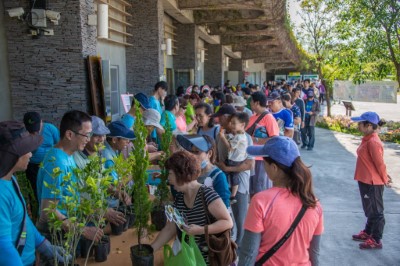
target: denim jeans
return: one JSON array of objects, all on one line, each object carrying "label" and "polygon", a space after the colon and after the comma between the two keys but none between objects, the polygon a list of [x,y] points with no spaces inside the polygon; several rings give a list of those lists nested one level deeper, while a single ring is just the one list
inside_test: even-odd
[{"label": "denim jeans", "polygon": [[240,245],[244,234],[244,226],[245,218],[247,214],[249,201],[249,194],[245,194],[238,192],[237,191],[236,198],[237,202],[236,203],[232,205],[232,209],[236,224],[237,231],[236,242],[238,246],[238,249],[240,249]]},{"label": "denim jeans", "polygon": [[314,147],[315,139],[315,127],[313,126],[305,126],[305,127],[301,129],[301,134],[303,145],[304,146],[308,146],[306,147],[312,148]]}]

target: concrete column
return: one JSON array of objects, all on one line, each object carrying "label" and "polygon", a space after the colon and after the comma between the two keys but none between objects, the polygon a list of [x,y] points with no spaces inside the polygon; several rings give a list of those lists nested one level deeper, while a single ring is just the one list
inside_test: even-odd
[{"label": "concrete column", "polygon": [[207,55],[205,63],[205,67],[204,74],[205,72],[204,80],[205,78],[205,83],[211,86],[215,86],[217,85],[222,86],[224,82],[224,56],[223,47],[218,44],[208,44],[208,43],[204,46],[207,50]]},{"label": "concrete column", "polygon": [[[61,12],[61,18],[58,26],[47,20],[48,28],[54,29],[54,36],[40,36],[35,40],[27,33],[28,27],[25,23],[17,19],[5,16],[4,20],[6,35],[8,42],[8,57],[11,95],[13,112],[13,118],[21,120],[26,111],[36,111],[40,112],[44,120],[50,121],[58,125],[64,113],[72,109],[88,111],[92,108],[87,104],[90,100],[87,72],[87,64],[85,59],[86,55],[96,55],[96,27],[87,25],[88,15],[94,13],[93,1],[81,0],[53,0],[48,2],[47,8],[54,11]],[[30,10],[30,0],[4,0],[4,9],[23,7],[25,11]]]},{"label": "concrete column", "polygon": [[142,1],[131,1],[135,3],[130,10],[131,15],[130,22],[133,26],[128,28],[128,32],[134,36],[128,38],[128,42],[134,45],[131,47],[127,47],[126,52],[127,81],[127,91],[134,92],[142,91],[148,94],[153,91],[155,83],[159,81],[164,72],[164,64],[163,53],[161,50],[161,44],[163,43],[164,29],[163,17],[164,15],[163,5],[161,0],[146,0]]},{"label": "concrete column", "polygon": [[[199,38],[198,27],[194,24],[189,24],[173,23],[177,27],[176,31],[177,35],[176,38],[177,54],[174,58],[174,69],[194,69],[194,78],[195,84],[199,79],[199,70],[200,60],[196,54],[200,53],[198,42]],[[187,85],[194,85],[192,84],[184,84]]]},{"label": "concrete column", "polygon": [[[242,83],[244,79],[244,75],[243,60],[241,59],[231,59],[230,65],[229,68],[230,71],[238,71],[238,79],[239,83]],[[232,84],[236,86],[238,84]]]}]

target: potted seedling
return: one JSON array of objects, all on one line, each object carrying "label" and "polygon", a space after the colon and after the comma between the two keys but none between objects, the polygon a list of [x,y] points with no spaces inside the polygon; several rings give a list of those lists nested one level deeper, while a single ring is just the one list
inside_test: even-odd
[{"label": "potted seedling", "polygon": [[146,183],[148,176],[146,171],[149,165],[149,159],[147,150],[145,148],[146,144],[147,130],[142,119],[142,116],[139,110],[139,102],[135,100],[136,115],[135,128],[135,132],[136,138],[133,140],[134,148],[132,152],[136,164],[132,166],[133,190],[132,194],[135,216],[134,228],[135,226],[137,233],[138,244],[130,247],[132,265],[141,266],[153,265],[154,258],[153,255],[153,250],[151,246],[142,243],[142,238],[149,234],[150,226],[148,222],[149,220],[152,204],[149,198],[149,195]]},{"label": "potted seedling", "polygon": [[[85,226],[89,224],[99,228],[103,226],[104,222],[104,218],[107,208],[107,197],[109,196],[108,189],[112,183],[112,179],[110,175],[110,169],[103,169],[104,159],[96,154],[90,157],[87,165],[82,169],[74,169],[73,173],[64,174],[57,166],[50,175],[55,179],[61,180],[61,188],[67,189],[68,195],[64,194],[58,204],[55,199],[49,207],[44,210],[48,212],[48,222],[53,244],[61,246],[65,249],[64,260],[64,265],[75,265],[77,247],[82,235]],[[62,223],[56,216],[55,209],[60,209],[64,211],[69,221],[68,231],[63,232]],[[44,185],[52,190],[52,194],[56,196],[61,194],[60,189],[55,186],[54,183],[50,184],[45,182]],[[89,255],[88,251],[85,263],[86,266]],[[54,258],[55,265],[58,265],[58,260]],[[92,240],[89,249],[90,250],[94,244]],[[77,179],[74,183],[73,176]],[[72,254],[72,260],[68,255]]]},{"label": "potted seedling", "polygon": [[[116,157],[114,159],[114,168],[117,174],[118,178],[118,183],[117,187],[120,195],[132,195],[133,184],[132,177],[132,167],[135,163],[135,158],[131,152],[127,158],[123,157],[125,156],[121,153]],[[120,205],[117,210],[125,214],[126,223],[119,226],[111,224],[113,233],[117,235],[122,233],[122,232],[127,230],[134,222],[135,218],[133,211],[133,204],[127,205],[122,198],[120,201]]]},{"label": "potted seedling", "polygon": [[166,224],[165,207],[169,200],[170,192],[168,185],[168,172],[165,167],[165,162],[170,156],[170,147],[172,140],[172,131],[170,125],[169,117],[166,115],[166,122],[165,131],[161,139],[161,149],[163,153],[159,162],[160,169],[161,169],[160,182],[155,192],[155,198],[151,215],[151,220],[156,230],[160,231]]}]

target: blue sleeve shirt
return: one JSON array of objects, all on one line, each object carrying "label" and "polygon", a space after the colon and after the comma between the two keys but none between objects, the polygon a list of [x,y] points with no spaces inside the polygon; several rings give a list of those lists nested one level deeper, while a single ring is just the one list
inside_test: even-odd
[{"label": "blue sleeve shirt", "polygon": [[163,127],[166,128],[166,116],[168,116],[170,125],[171,131],[175,131],[177,128],[176,122],[176,118],[174,114],[169,111],[164,111],[161,116],[161,120],[160,122]]},{"label": "blue sleeve shirt", "polygon": [[[56,209],[66,216],[67,216],[66,210],[62,210],[61,206],[64,202],[64,196],[72,196],[70,192],[67,191],[68,186],[72,183],[77,182],[77,179],[74,173],[74,169],[77,168],[76,164],[74,160],[73,155],[69,155],[62,150],[57,148],[52,148],[47,154],[43,162],[43,167],[39,169],[37,180],[37,185],[39,205],[40,205],[42,199],[55,199],[59,200],[59,208]],[[56,168],[60,168],[60,174],[57,176],[53,176]],[[56,195],[51,192],[55,189],[53,188],[60,190],[60,193]],[[64,177],[69,174],[71,173],[69,180],[63,181]],[[50,185],[55,187],[45,187],[44,182],[48,183]]]},{"label": "blue sleeve shirt", "polygon": [[46,153],[58,143],[60,139],[60,133],[57,127],[56,127],[52,124],[48,123],[44,123],[42,128],[41,135],[43,137],[43,141],[41,145],[32,153],[32,156],[30,160],[31,163],[39,164],[43,161],[46,154]]},{"label": "blue sleeve shirt", "polygon": [[293,114],[293,118],[295,118],[300,117],[301,119],[301,112],[299,107],[295,104],[294,104],[291,109],[291,110]]},{"label": "blue sleeve shirt", "polygon": [[35,249],[43,242],[44,237],[40,235],[27,214],[26,215],[26,233],[27,231],[26,243],[21,256],[19,254],[16,248],[16,246],[22,225],[25,208],[25,201],[21,202],[11,180],[0,179],[0,225],[0,250],[2,250],[2,254],[0,257],[0,265],[33,265],[35,258]]},{"label": "blue sleeve shirt", "polygon": [[131,115],[127,113],[125,114],[121,117],[121,122],[123,122],[126,127],[130,129],[132,129],[134,125],[135,121],[135,118]]},{"label": "blue sleeve shirt", "polygon": [[280,131],[280,135],[284,135],[284,130],[287,129],[294,129],[293,118],[292,112],[289,110],[285,108],[284,108],[279,111],[275,113],[272,114],[277,121]]}]

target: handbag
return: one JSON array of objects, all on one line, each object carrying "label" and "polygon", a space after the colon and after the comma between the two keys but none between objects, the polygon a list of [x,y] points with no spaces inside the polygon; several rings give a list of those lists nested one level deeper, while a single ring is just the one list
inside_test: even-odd
[{"label": "handbag", "polygon": [[193,236],[189,236],[189,243],[186,242],[186,233],[183,231],[181,241],[181,250],[175,255],[173,255],[173,249],[168,245],[164,245],[164,265],[167,266],[185,265],[186,266],[207,266],[204,259],[195,241]]},{"label": "handbag", "polygon": [[253,136],[255,130],[257,125],[265,116],[266,115],[270,112],[266,111],[262,113],[252,125],[252,126],[247,129],[246,132],[248,134],[251,136]]},{"label": "handbag", "polygon": [[274,253],[278,251],[281,246],[285,243],[294,231],[307,210],[307,206],[303,204],[301,209],[293,222],[288,230],[280,240],[258,260],[255,264],[255,266],[261,266],[271,257],[272,257]]},{"label": "handbag", "polygon": [[[224,266],[229,265],[235,261],[237,257],[236,250],[238,245],[233,241],[231,239],[231,231],[232,230],[228,229],[218,234],[208,234],[208,225],[205,225],[205,238],[208,248],[209,262],[211,266]],[[208,224],[211,224],[210,219],[210,214],[207,207],[205,203],[204,195],[204,191],[202,189],[202,198],[203,206],[205,210]]]}]

